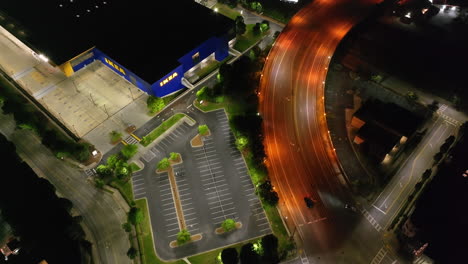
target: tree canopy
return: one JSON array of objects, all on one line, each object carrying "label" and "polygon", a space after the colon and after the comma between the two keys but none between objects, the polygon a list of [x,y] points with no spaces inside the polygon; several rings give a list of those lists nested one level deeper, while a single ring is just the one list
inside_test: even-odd
[{"label": "tree canopy", "polygon": [[179,232],[178,231],[177,237],[177,241],[178,245],[182,245],[190,241],[191,239],[191,235],[189,231],[185,229],[184,229]]},{"label": "tree canopy", "polygon": [[158,112],[162,110],[165,106],[164,100],[161,98],[153,96],[149,96],[147,100],[147,106],[148,108],[150,113],[153,114]]},{"label": "tree canopy", "polygon": [[144,215],[141,209],[137,207],[131,207],[131,208],[128,214],[128,222],[134,225],[141,223],[144,218]]},{"label": "tree canopy", "polygon": [[234,248],[225,248],[221,253],[221,259],[223,264],[237,264],[239,260],[238,253],[236,249]]}]

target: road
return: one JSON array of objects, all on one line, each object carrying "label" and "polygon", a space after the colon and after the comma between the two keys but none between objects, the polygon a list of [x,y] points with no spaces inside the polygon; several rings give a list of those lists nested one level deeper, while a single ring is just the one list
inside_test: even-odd
[{"label": "road", "polygon": [[448,137],[457,134],[458,126],[450,123],[436,113],[433,120],[427,124],[428,131],[418,146],[406,160],[380,195],[376,199],[369,210],[376,220],[382,226],[387,227],[393,218],[392,216],[396,215],[408,196],[412,193],[414,186],[421,178],[422,172],[432,167],[434,162],[433,157],[439,150],[440,147]]},{"label": "road", "polygon": [[[338,164],[329,136],[324,105],[324,85],[330,59],[340,41],[353,26],[362,19],[376,1],[368,0],[353,1],[349,0],[336,1],[318,0],[308,5],[294,16],[278,38],[267,59],[260,84],[260,112],[264,119],[265,146],[268,157],[267,164],[272,182],[276,187],[282,201],[280,208],[286,218],[289,227],[296,226],[298,235],[302,238],[306,259],[302,263],[352,263],[352,250],[345,252],[337,252],[343,248],[344,241],[356,239],[350,237],[353,232],[353,223],[357,224],[357,219],[343,206],[351,200]],[[306,208],[303,197],[310,194],[317,202],[313,209]],[[357,241],[353,247],[361,247],[361,242]]]},{"label": "road", "polygon": [[53,155],[47,148],[42,145],[39,138],[32,132],[28,130],[18,130],[14,131],[14,122],[11,117],[0,114],[0,132],[15,144],[18,153],[38,175],[47,179],[54,185],[59,195],[72,201],[76,210],[83,218],[84,225],[90,230],[86,233],[91,236],[90,240],[95,241],[93,248],[97,256],[98,263],[117,263],[128,264],[132,261],[125,255],[130,246],[127,234],[124,231],[120,225],[126,221],[126,212],[120,207],[109,194],[99,190],[90,183],[86,182],[84,173],[68,164],[57,159]]}]

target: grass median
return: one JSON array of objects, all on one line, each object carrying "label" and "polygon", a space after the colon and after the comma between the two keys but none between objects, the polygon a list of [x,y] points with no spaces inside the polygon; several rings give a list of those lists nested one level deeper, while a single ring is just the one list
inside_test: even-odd
[{"label": "grass median", "polygon": [[139,144],[141,144],[146,147],[147,146],[155,140],[166,131],[186,115],[179,113],[172,116],[157,127],[147,135],[143,137]]},{"label": "grass median", "polygon": [[263,32],[259,34],[255,34],[253,31],[254,24],[247,24],[246,27],[246,31],[244,34],[237,37],[237,40],[234,46],[234,48],[238,51],[242,52],[246,50],[256,43],[258,41],[263,38],[264,35],[268,34],[269,31]]}]

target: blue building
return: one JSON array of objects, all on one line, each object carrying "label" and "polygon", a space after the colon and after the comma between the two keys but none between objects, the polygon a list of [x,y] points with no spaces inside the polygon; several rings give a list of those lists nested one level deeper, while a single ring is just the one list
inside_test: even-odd
[{"label": "blue building", "polygon": [[202,61],[210,56],[220,62],[228,56],[229,47],[228,43],[233,37],[233,21],[202,6],[191,0],[165,1],[147,1],[143,0],[123,1],[98,1],[92,0],[70,1],[52,1],[16,0],[16,1],[0,1],[0,10],[15,19],[26,29],[27,39],[20,38],[39,54],[44,54],[69,77],[87,65],[97,60],[148,94],[160,97],[176,92],[184,87],[181,81],[185,73]]}]

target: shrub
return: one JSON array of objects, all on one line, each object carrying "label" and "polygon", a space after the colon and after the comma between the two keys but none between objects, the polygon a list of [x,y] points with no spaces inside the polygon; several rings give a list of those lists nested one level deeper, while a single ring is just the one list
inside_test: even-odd
[{"label": "shrub", "polygon": [[122,133],[118,132],[114,130],[115,131],[113,131],[109,133],[110,137],[112,143],[116,143],[114,142],[120,141],[121,137],[122,137]]},{"label": "shrub", "polygon": [[184,229],[179,232],[178,231],[177,237],[177,241],[178,245],[182,245],[190,241],[191,239],[191,235],[189,231],[185,229]]},{"label": "shrub", "polygon": [[158,163],[157,168],[160,170],[165,170],[169,168],[170,164],[169,160],[166,158],[164,158]]},{"label": "shrub", "polygon": [[221,226],[225,232],[228,232],[234,230],[236,228],[236,224],[235,220],[229,218],[229,219],[224,220],[221,225]]},{"label": "shrub", "polygon": [[170,160],[174,161],[178,159],[179,159],[179,153],[171,152],[170,155]]},{"label": "shrub", "polygon": [[202,135],[202,136],[207,134],[209,129],[208,130],[208,126],[206,124],[204,125],[200,125],[198,128],[199,134]]}]

